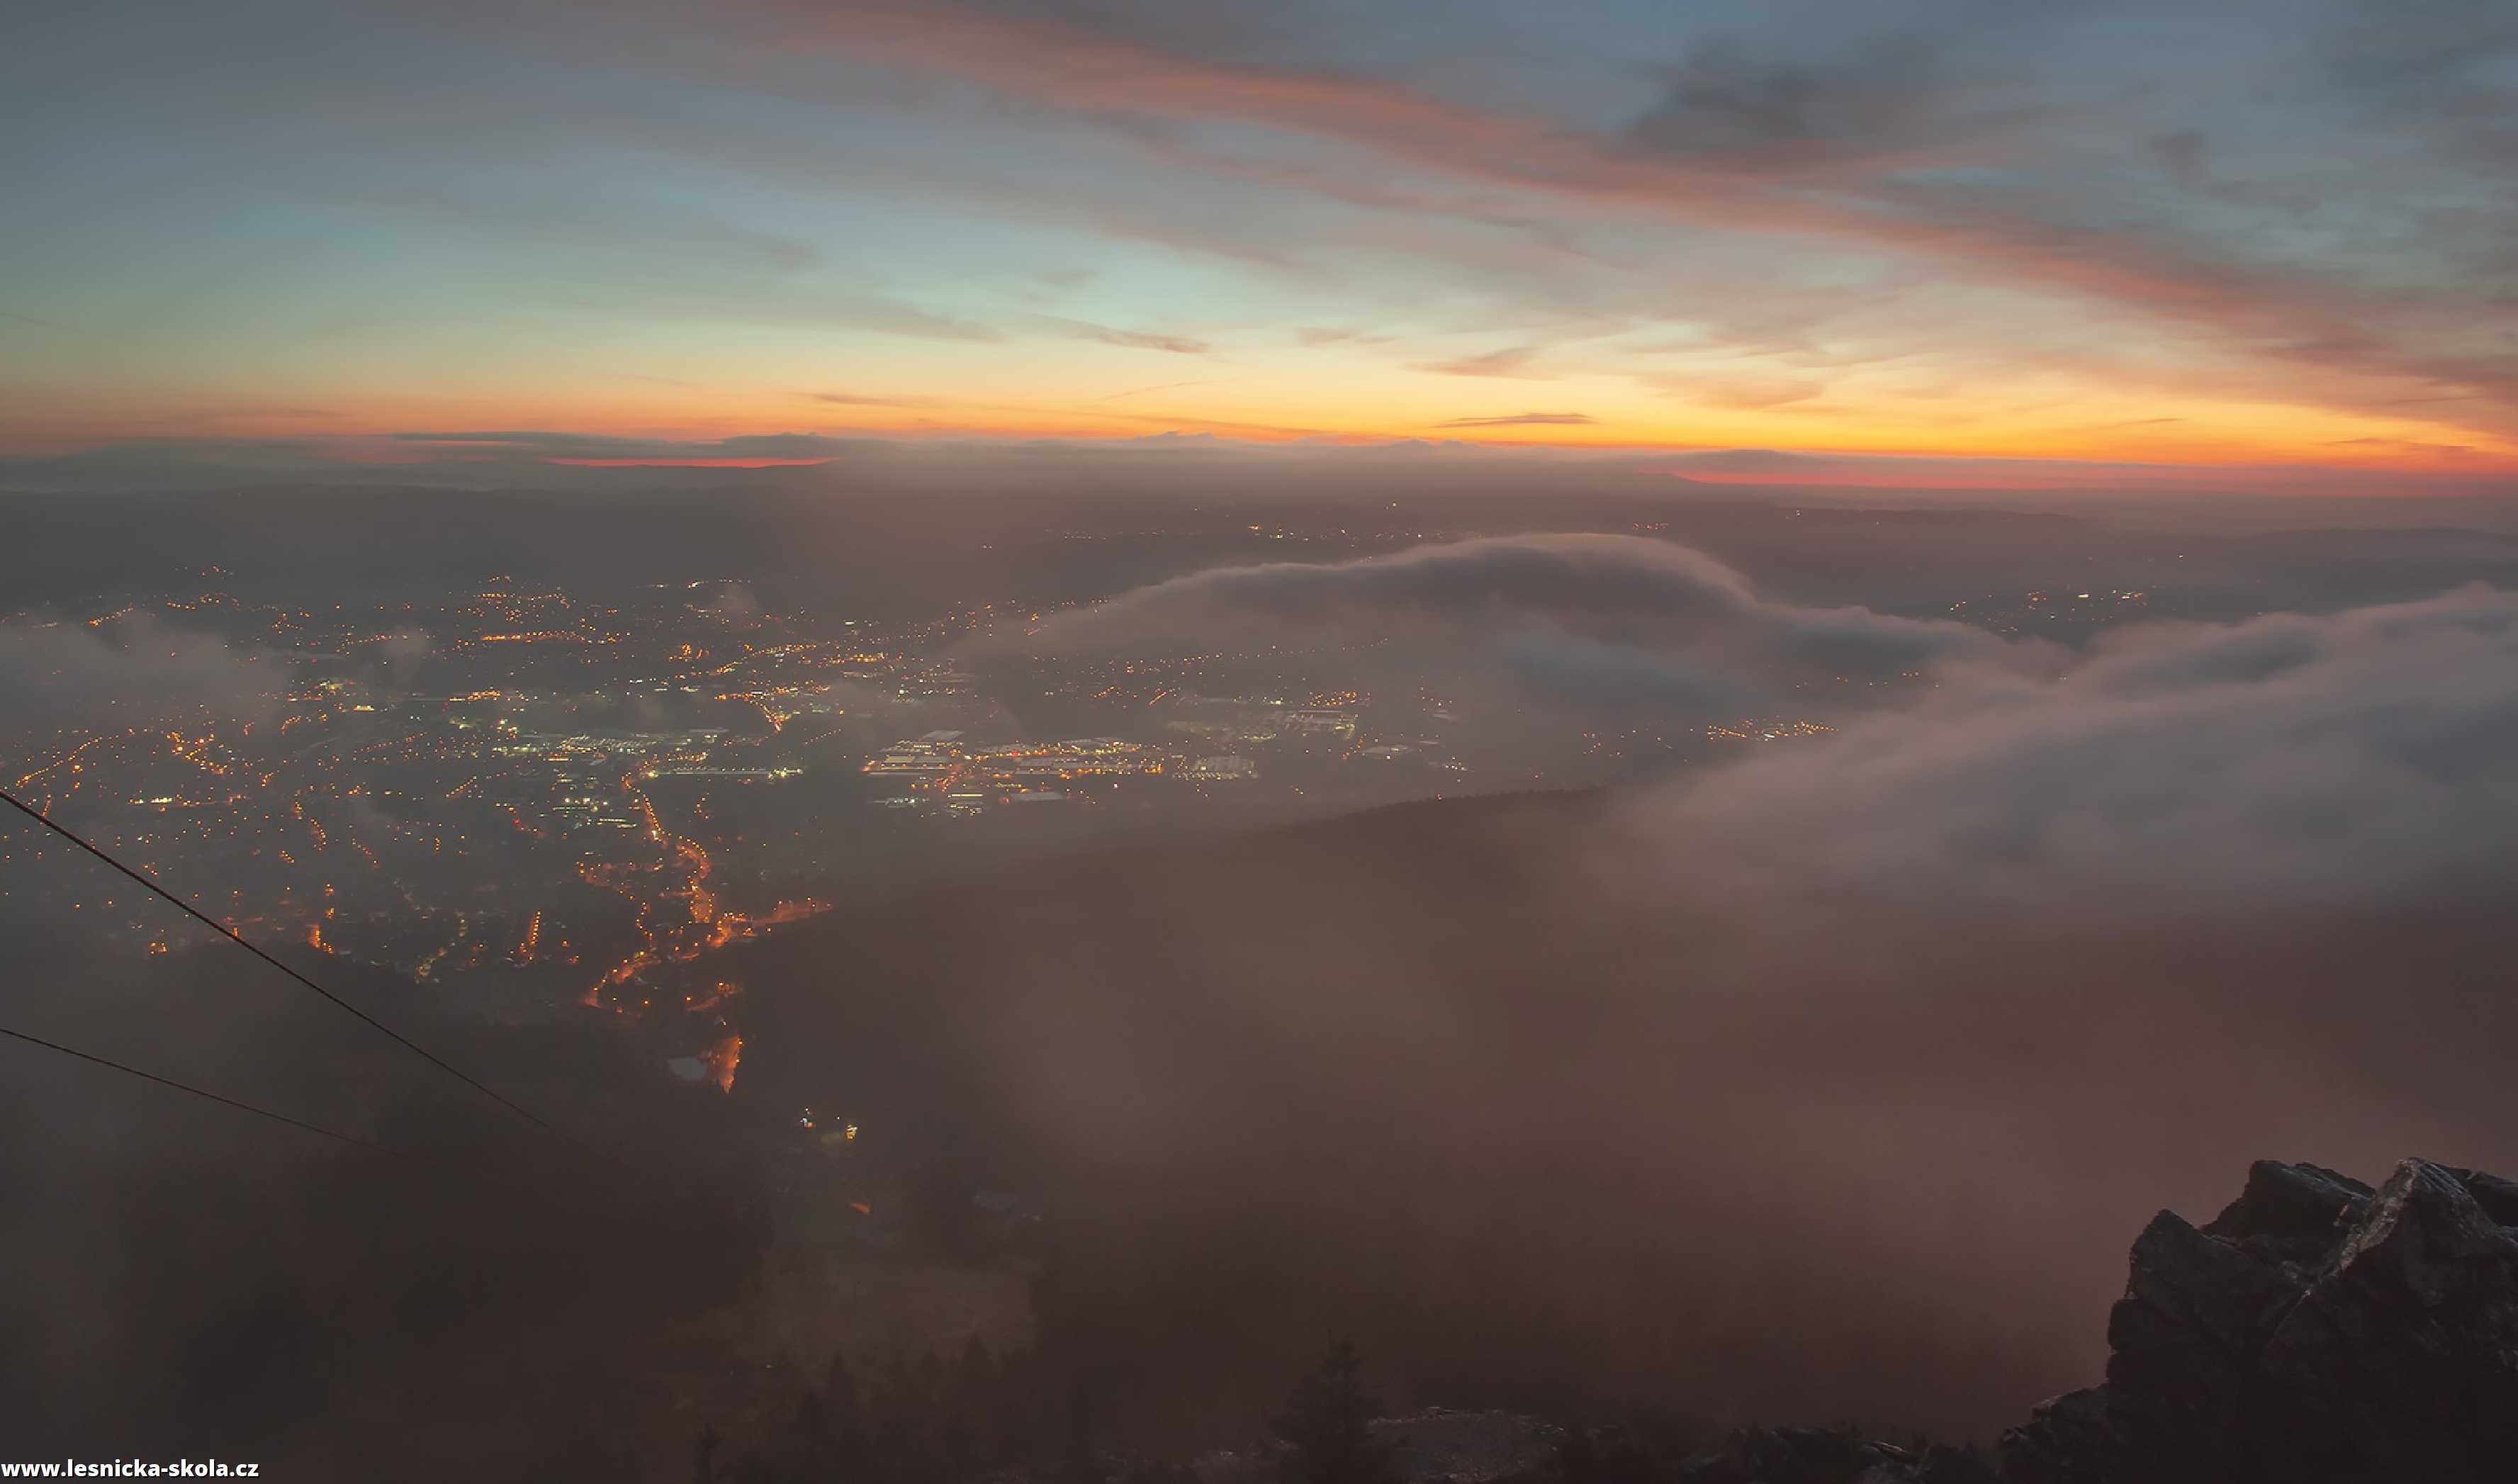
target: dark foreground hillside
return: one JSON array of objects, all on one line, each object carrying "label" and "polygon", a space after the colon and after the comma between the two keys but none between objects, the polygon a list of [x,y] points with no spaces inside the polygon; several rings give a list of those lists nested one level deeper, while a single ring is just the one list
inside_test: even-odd
[{"label": "dark foreground hillside", "polygon": [[[1338,1341],[1267,1419],[1255,1443],[1180,1462],[1095,1455],[1060,1470],[1068,1476],[1233,1484],[1281,1478],[1308,1484],[2487,1484],[2518,1469],[2518,1184],[2483,1173],[2406,1158],[2378,1189],[2315,1165],[2257,1161],[2239,1197],[2200,1229],[2163,1210],[2133,1244],[2127,1288],[2108,1321],[2106,1381],[2049,1401],[1989,1450],[1874,1437],[1850,1427],[1748,1427],[1707,1445],[1668,1420],[1546,1420],[1507,1412],[1434,1408],[1383,1418],[1354,1346]],[[897,1381],[861,1396],[838,1368],[724,1476],[765,1484],[830,1479],[1003,1476],[990,1462],[990,1372],[966,1365],[927,1393],[930,1411],[905,1414]]]},{"label": "dark foreground hillside", "polygon": [[[1335,1334],[1359,1343],[1394,1460],[1415,1478],[1548,1473],[1569,1483],[1977,1480],[1995,1462],[2033,1483],[2505,1478],[2512,1328],[2509,1188],[2464,1168],[2518,1168],[2505,917],[2216,919],[2140,938],[1951,908],[1888,934],[1853,900],[1777,918],[1721,892],[1739,863],[1633,841],[1636,800],[1594,794],[1430,803],[1248,837],[1078,856],[820,920],[738,949],[749,993],[684,1023],[601,1016],[506,1028],[427,1017],[415,987],[375,974],[332,978],[556,1126],[546,1137],[215,945],[130,968],[72,938],[13,940],[27,984],[76,984],[38,1029],[231,1088],[388,1147],[361,1151],[38,1061],[0,1089],[0,1166],[11,1186],[0,1437],[38,1458],[142,1452],[261,1460],[274,1478],[653,1479],[804,1480],[1106,1479],[1194,1462],[1209,1484],[1278,1476],[1261,1425]],[[2243,1199],[2199,1229],[2157,1210],[2212,1211],[2266,1149],[2376,1177],[2409,1148],[2436,1154],[2372,1190],[2314,1167],[2256,1165]],[[668,1072],[725,1014],[745,1039],[731,1093]]]},{"label": "dark foreground hillside", "polygon": [[1332,1332],[1355,1334],[1397,1404],[1573,1411],[1668,1406],[1705,1423],[1842,1421],[1989,1441],[2038,1401],[2096,1377],[2106,1361],[2098,1320],[2122,1288],[2122,1241],[2161,1205],[2207,1210],[2263,1149],[2307,1149],[2339,1167],[2383,1171],[2408,1147],[2489,1168],[2518,1161],[2518,1096],[2485,1050],[2516,1028],[2494,968],[2514,944],[2496,918],[2395,923],[2350,918],[2053,924],[1962,906],[1869,937],[1861,902],[1820,902],[1782,920],[1725,895],[1732,862],[1632,838],[1633,800],[1585,794],[1428,803],[1244,838],[1082,856],[817,922],[747,949],[746,1058],[735,1101],[847,1113],[872,1150],[912,1146],[939,1180],[1013,1205],[1056,1252],[1062,1308],[1126,1363],[1129,1413],[1150,1441],[1194,1442],[1237,1426]]},{"label": "dark foreground hillside", "polygon": [[2126,1293],[2112,1309],[2106,1382],[2047,1401],[1987,1459],[1804,1430],[1749,1434],[1673,1467],[1671,1477],[1698,1484],[2478,1484],[2518,1474],[2518,1184],[2484,1173],[2407,1158],[2378,1189],[2315,1165],[2258,1161],[2239,1197],[2200,1229],[2163,1210],[2133,1244]]}]

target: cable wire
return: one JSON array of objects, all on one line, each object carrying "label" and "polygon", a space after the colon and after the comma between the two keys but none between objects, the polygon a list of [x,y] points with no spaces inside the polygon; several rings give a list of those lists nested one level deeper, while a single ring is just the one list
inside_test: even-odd
[{"label": "cable wire", "polygon": [[370,1150],[385,1148],[369,1141],[239,1101],[167,1077],[5,1026],[0,1026],[0,1036],[5,1036],[124,1073],[299,1129]]},{"label": "cable wire", "polygon": [[222,924],[136,869],[125,864],[72,831],[6,791],[0,791],[0,801],[64,838],[305,987],[536,1126],[548,1130],[549,1125],[543,1119],[440,1058],[243,938],[232,928]]}]

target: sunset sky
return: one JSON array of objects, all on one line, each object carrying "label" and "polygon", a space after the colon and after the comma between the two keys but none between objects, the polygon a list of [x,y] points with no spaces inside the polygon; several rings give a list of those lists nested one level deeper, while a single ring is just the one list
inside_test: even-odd
[{"label": "sunset sky", "polygon": [[306,468],[507,456],[586,461],[817,459],[861,439],[1432,440],[1639,449],[1917,457],[1953,483],[1975,458],[2006,480],[2086,482],[2089,462],[2499,486],[2518,473],[2518,9],[2501,0],[2194,0],[1557,5],[956,0],[952,3],[89,3],[18,19],[0,67],[0,487],[141,445],[216,470],[241,452]]}]

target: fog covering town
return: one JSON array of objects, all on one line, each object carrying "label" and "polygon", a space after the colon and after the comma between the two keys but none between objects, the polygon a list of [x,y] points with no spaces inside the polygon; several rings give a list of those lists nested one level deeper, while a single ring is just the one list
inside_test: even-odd
[{"label": "fog covering town", "polygon": [[1243,1446],[1326,1334],[1354,1335],[1390,1403],[1739,1421],[1843,1420],[1977,1440],[2098,1372],[2127,1239],[2159,1207],[2209,1211],[2252,1157],[2307,1158],[2374,1180],[2401,1155],[2518,1168],[2506,891],[2518,784],[2518,544],[2505,508],[2446,501],[2409,519],[2353,502],[1921,501],[1513,477],[1324,453],[1320,470],[1220,468],[1188,452],[1008,489],[837,488],[790,470],[550,490],[16,496],[0,643],[0,762],[11,792],[540,1116],[535,1130],[21,818],[0,835],[9,1026],[384,1146],[360,1150],[22,1047],[1,1048],[9,1254],[0,1428],[34,1455],[163,1445],[340,1477],[424,1477],[495,1454],[527,1477],[690,1478],[695,1448],[768,1469],[835,1355],[871,1389],[988,1366],[1014,1455],[1184,1458]]}]

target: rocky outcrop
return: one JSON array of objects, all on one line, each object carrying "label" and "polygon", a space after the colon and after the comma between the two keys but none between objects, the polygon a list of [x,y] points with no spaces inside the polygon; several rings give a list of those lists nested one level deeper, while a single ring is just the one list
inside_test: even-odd
[{"label": "rocky outcrop", "polygon": [[[1401,1484],[2507,1484],[2518,1480],[2518,1182],[2409,1158],[2377,1190],[2317,1165],[2258,1161],[2238,1198],[2202,1228],[2161,1211],[2133,1244],[2127,1291],[2110,1313],[2106,1383],[2050,1400],[2003,1439],[1998,1458],[1917,1442],[1901,1446],[1846,1428],[1748,1428],[1705,1448],[1621,1426],[1561,1429],[1516,1414],[1432,1411],[1371,1422]],[[1200,1484],[1271,1484],[1274,1458],[1263,1451],[1200,1461]]]},{"label": "rocky outcrop", "polygon": [[1865,1437],[1848,1429],[1757,1428],[1734,1434],[1716,1449],[1682,1465],[1673,1476],[1674,1484],[1997,1484],[1992,1470],[1974,1454],[1937,1446],[1903,1447]]},{"label": "rocky outcrop", "polygon": [[2017,1484],[2462,1484],[2518,1479],[2518,1183],[2410,1158],[2375,1190],[2335,1172],[2305,1164],[2256,1163],[2241,1197],[2202,1229],[2162,1211],[2134,1243],[2128,1289],[2110,1315],[2106,1384],[2054,1399],[2003,1439],[2003,1475]]},{"label": "rocky outcrop", "polygon": [[1374,1436],[1388,1449],[1396,1475],[1409,1484],[1486,1484],[1543,1476],[1556,1461],[1559,1444],[1557,1430],[1523,1415],[1497,1411],[1460,1411],[1433,1408],[1406,1416],[1376,1419],[1369,1424]]}]

